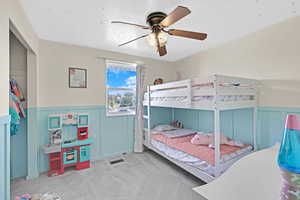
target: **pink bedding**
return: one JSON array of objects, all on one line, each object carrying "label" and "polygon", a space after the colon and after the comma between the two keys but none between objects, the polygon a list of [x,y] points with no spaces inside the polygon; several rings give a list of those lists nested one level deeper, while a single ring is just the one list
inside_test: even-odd
[{"label": "pink bedding", "polygon": [[[205,161],[212,165],[214,165],[215,158],[214,157],[214,149],[210,148],[206,145],[195,145],[190,142],[194,135],[177,138],[168,138],[160,134],[154,134],[153,133],[152,138],[169,146],[189,154],[200,159]],[[221,145],[221,156],[222,156],[233,153],[244,148],[249,147],[247,146],[240,147],[225,145]]]},{"label": "pink bedding", "polygon": [[187,136],[172,138],[167,137],[161,134],[153,134],[152,137],[153,139],[157,139],[156,140],[161,142],[169,146],[171,146],[175,145],[179,143],[190,142],[192,138],[197,134],[195,132],[195,134]]}]

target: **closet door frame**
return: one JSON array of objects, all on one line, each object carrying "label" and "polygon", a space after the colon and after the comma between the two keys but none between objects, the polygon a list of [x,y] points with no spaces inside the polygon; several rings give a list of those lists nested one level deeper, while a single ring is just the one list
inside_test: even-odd
[{"label": "closet door frame", "polygon": [[37,107],[38,101],[38,52],[35,52],[24,38],[20,32],[10,19],[9,25],[10,30],[17,38],[27,50],[27,100],[28,98],[27,105],[27,174],[26,178],[31,179],[35,178],[39,176],[38,158],[39,152],[39,146],[38,121],[39,117],[38,106]]}]

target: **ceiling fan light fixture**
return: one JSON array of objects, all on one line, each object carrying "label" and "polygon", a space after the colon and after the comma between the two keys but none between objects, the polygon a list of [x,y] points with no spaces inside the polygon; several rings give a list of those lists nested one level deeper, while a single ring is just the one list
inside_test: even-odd
[{"label": "ceiling fan light fixture", "polygon": [[[160,47],[165,46],[167,42],[168,36],[165,32],[158,32],[160,33],[156,33],[158,34],[159,45]],[[150,45],[155,47],[159,46],[157,45],[156,34],[155,32],[154,32],[150,33],[147,37],[147,40],[149,44]]]},{"label": "ceiling fan light fixture", "polygon": [[[152,32],[150,34],[146,34],[124,43],[119,45],[120,46],[126,45],[130,43],[138,40],[144,38],[146,39],[150,46],[153,46],[158,52],[160,56],[165,56],[167,53],[167,48],[166,46],[168,38],[168,35],[175,36],[192,39],[199,40],[204,40],[207,38],[207,34],[205,33],[196,32],[176,29],[169,29],[169,27],[191,13],[191,12],[187,7],[181,6],[177,6],[170,14],[166,14],[162,12],[154,12],[149,14],[146,19],[148,26],[141,25],[133,23],[118,21],[114,21],[111,23],[125,24],[137,27],[144,29],[150,30]],[[169,30],[165,30],[166,27]]]}]

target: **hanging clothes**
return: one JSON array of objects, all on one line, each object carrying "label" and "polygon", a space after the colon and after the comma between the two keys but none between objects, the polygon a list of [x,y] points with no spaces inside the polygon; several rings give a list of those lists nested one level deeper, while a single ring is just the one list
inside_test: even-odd
[{"label": "hanging clothes", "polygon": [[25,101],[25,98],[22,91],[18,85],[17,81],[14,79],[12,79],[11,78],[10,83],[11,92],[15,94],[17,98],[21,101]]},{"label": "hanging clothes", "polygon": [[11,119],[10,130],[11,136],[16,135],[16,134],[18,131],[20,127],[20,119],[21,119],[18,113],[14,109],[10,108],[9,111],[9,115],[10,113]]},{"label": "hanging clothes", "polygon": [[23,104],[25,102],[25,98],[22,91],[19,87],[16,81],[17,80],[11,79],[10,82],[10,92],[9,96],[10,98],[10,102],[9,107],[10,105],[9,112],[10,116],[11,114],[11,124],[10,129],[11,135],[16,135],[16,134],[18,131],[20,126],[20,122],[21,118],[25,118],[26,116]]}]

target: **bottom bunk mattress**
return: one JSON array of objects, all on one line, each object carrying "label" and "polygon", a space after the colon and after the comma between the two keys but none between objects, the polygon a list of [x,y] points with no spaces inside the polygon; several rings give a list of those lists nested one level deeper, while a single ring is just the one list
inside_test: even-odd
[{"label": "bottom bunk mattress", "polygon": [[[162,135],[158,134],[152,134],[151,145],[169,157],[175,159],[184,163],[202,170],[211,175],[214,175],[215,168],[214,163],[215,158],[214,157],[214,149],[204,145],[194,145],[189,142],[193,136],[192,135],[183,137],[175,138],[168,138]],[[226,162],[236,158],[242,155],[245,155],[251,152],[253,148],[250,144],[243,147],[237,147],[225,145],[221,145],[221,157],[220,164],[221,162],[220,168],[221,174],[227,169],[227,165],[224,165]]]}]

